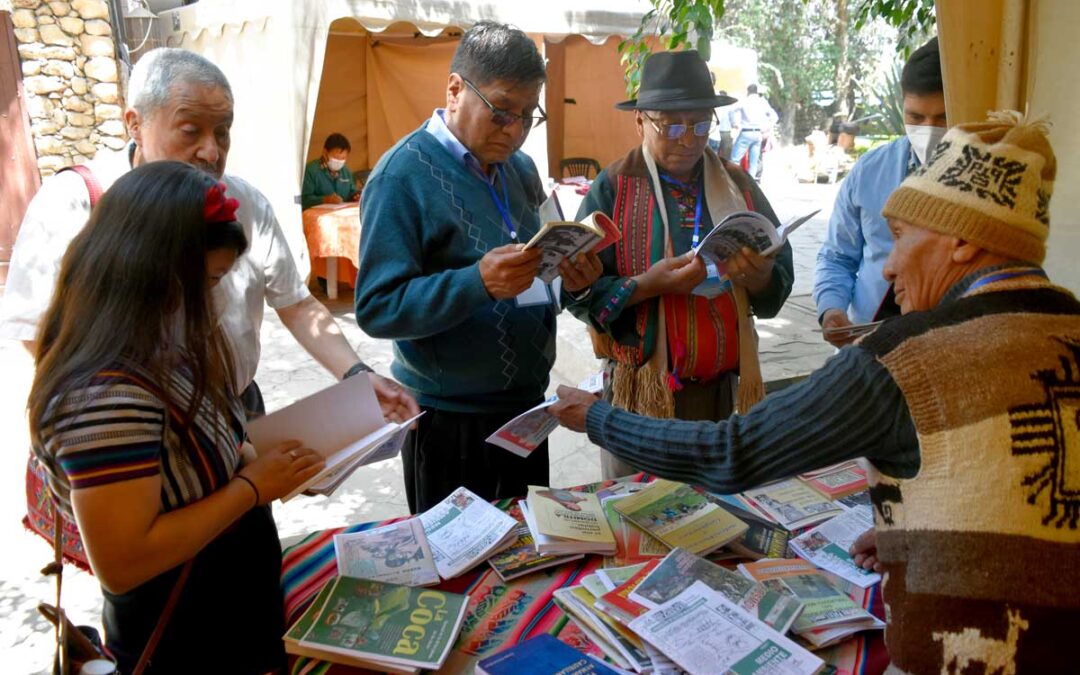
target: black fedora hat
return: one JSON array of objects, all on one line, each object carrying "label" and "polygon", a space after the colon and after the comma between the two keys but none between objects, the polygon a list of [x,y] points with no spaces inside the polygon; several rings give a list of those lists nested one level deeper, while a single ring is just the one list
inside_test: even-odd
[{"label": "black fedora hat", "polygon": [[738,100],[730,96],[715,94],[707,65],[696,50],[661,52],[650,56],[644,63],[638,98],[620,103],[614,107],[623,110],[642,110],[675,111],[706,109],[733,104]]}]

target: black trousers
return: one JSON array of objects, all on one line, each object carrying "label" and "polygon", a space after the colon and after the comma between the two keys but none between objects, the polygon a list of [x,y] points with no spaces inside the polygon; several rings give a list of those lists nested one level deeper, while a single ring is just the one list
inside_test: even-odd
[{"label": "black trousers", "polygon": [[525,495],[529,484],[545,486],[549,485],[549,455],[546,441],[527,458],[522,458],[496,446],[486,443],[485,439],[514,416],[541,402],[539,400],[513,413],[461,413],[423,407],[425,413],[418,421],[417,429],[411,431],[402,451],[405,486],[410,512],[414,514],[425,511],[439,502],[460,486],[464,486],[484,499],[491,500]]}]

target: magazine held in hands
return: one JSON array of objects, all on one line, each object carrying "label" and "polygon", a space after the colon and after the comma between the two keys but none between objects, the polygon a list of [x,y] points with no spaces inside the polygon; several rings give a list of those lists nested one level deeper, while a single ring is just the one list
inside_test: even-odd
[{"label": "magazine held in hands", "polygon": [[[553,395],[542,403],[517,416],[505,424],[488,437],[485,441],[523,457],[528,457],[559,425],[559,421],[546,410],[559,400],[557,395]],[[603,373],[595,373],[579,384],[577,388],[590,393],[599,393],[603,390],[604,380]]]},{"label": "magazine held in hands", "polygon": [[546,283],[552,282],[559,274],[559,265],[565,258],[571,258],[579,253],[591,251],[600,251],[621,239],[621,234],[611,218],[599,211],[593,212],[580,222],[566,220],[558,201],[557,194],[553,192],[540,208],[540,219],[543,225],[534,237],[525,245],[524,249],[541,248],[542,256],[537,278]]},{"label": "magazine held in hands", "polygon": [[268,448],[290,440],[298,440],[325,458],[325,468],[281,499],[285,502],[306,491],[317,494],[329,495],[359,466],[395,456],[399,453],[408,430],[417,417],[401,423],[386,422],[383,416],[368,373],[361,373],[324,389],[279,410],[251,421],[248,426],[249,437],[256,450]]},{"label": "magazine held in hands", "polygon": [[725,261],[746,246],[766,257],[777,252],[796,229],[820,212],[820,209],[794,219],[777,229],[765,215],[751,211],[741,211],[730,214],[718,223],[693,250],[693,255],[700,255],[706,260],[707,278],[693,290],[693,294],[708,297],[715,297],[730,290],[731,284],[726,275]]}]

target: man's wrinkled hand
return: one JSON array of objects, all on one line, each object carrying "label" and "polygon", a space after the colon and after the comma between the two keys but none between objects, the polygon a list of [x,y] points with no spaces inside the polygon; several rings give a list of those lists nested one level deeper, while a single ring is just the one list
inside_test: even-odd
[{"label": "man's wrinkled hand", "polygon": [[322,204],[339,204],[343,203],[342,197],[336,193],[332,193],[322,198]]},{"label": "man's wrinkled hand", "polygon": [[542,253],[539,248],[526,250],[519,244],[509,244],[489,250],[480,260],[479,269],[482,281],[489,295],[496,300],[514,298],[529,289],[538,271]]},{"label": "man's wrinkled hand", "polygon": [[834,330],[848,327],[853,325],[844,311],[839,309],[830,309],[825,312],[822,318],[822,326],[824,339],[835,347],[840,348],[855,341],[855,337],[848,333],[830,334],[830,329]]},{"label": "man's wrinkled hand", "polygon": [[599,257],[592,251],[576,255],[572,262],[568,257],[560,263],[559,268],[563,281],[563,288],[569,292],[574,293],[581,291],[590,286],[600,277],[603,267]]},{"label": "man's wrinkled hand", "polygon": [[726,272],[732,283],[744,287],[752,295],[756,295],[767,289],[772,277],[774,262],[773,256],[765,257],[748,247],[743,247],[741,251],[729,257],[725,262]]},{"label": "man's wrinkled hand", "polygon": [[652,265],[647,272],[638,278],[638,287],[649,297],[653,297],[666,294],[679,295],[686,295],[691,293],[694,288],[704,281],[707,275],[704,258],[688,253],[680,256],[665,258]]},{"label": "man's wrinkled hand", "polygon": [[558,401],[548,408],[548,412],[556,418],[562,426],[577,432],[584,432],[586,428],[586,419],[590,407],[599,400],[597,395],[578,389],[563,385],[557,388]]},{"label": "man's wrinkled hand", "polygon": [[419,406],[413,397],[401,385],[394,381],[371,373],[370,379],[384,418],[389,422],[399,423],[412,418],[420,414]]},{"label": "man's wrinkled hand", "polygon": [[877,557],[876,538],[876,528],[871,528],[858,537],[853,544],[849,552],[853,557],[853,563],[858,566],[868,571],[872,571],[880,573],[883,571],[883,567]]}]

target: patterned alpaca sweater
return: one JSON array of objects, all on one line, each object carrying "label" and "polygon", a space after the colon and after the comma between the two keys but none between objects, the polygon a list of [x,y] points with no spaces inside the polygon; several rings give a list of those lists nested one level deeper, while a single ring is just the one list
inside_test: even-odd
[{"label": "patterned alpaca sweater", "polygon": [[1077,657],[1069,645],[1080,624],[1080,303],[1068,292],[1050,285],[1037,269],[993,271],[971,284],[962,298],[888,322],[860,344],[885,366],[905,397],[919,438],[921,466],[915,477],[901,480],[872,470],[871,492],[878,514],[878,555],[885,568],[884,595],[890,620],[886,635],[894,672],[1076,673]]}]

